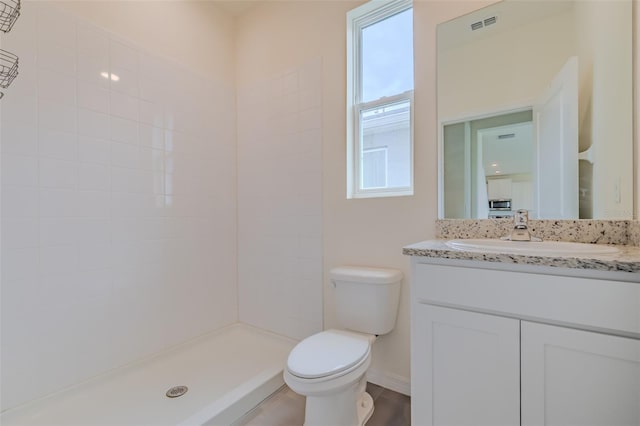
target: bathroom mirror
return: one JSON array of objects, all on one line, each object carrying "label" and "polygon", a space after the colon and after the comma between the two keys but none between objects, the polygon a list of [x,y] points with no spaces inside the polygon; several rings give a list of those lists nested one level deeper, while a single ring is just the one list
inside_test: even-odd
[{"label": "bathroom mirror", "polygon": [[534,219],[631,219],[633,214],[633,117],[632,0],[622,0],[613,2],[587,1],[504,0],[439,25],[437,29],[437,72],[439,139],[439,218],[489,218],[510,217],[517,208],[526,208]]}]

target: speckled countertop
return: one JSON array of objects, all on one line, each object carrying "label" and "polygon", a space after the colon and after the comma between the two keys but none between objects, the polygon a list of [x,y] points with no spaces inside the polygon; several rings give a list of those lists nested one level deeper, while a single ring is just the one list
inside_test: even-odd
[{"label": "speckled countertop", "polygon": [[[528,224],[531,234],[546,241],[562,241],[587,243],[626,245],[640,245],[640,222],[624,220],[537,220],[531,219]],[[442,239],[471,238],[499,238],[510,233],[514,226],[512,219],[495,219],[485,220],[469,219],[441,219],[436,221],[436,238]]]},{"label": "speckled countertop", "polygon": [[638,273],[638,282],[640,282],[640,247],[624,245],[615,245],[619,250],[617,254],[596,255],[592,254],[578,257],[570,256],[536,256],[520,254],[472,252],[458,250],[451,248],[444,243],[448,240],[430,240],[403,247],[403,254],[410,256],[418,256],[434,258],[466,260],[542,266],[547,266],[565,268]]}]

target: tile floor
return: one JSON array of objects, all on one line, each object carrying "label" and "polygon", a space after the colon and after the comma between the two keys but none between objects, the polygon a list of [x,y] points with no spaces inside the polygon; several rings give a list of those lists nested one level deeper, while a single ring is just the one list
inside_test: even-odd
[{"label": "tile floor", "polygon": [[[305,399],[285,386],[279,390],[240,420],[237,426],[301,426],[304,421],[304,413]],[[367,391],[374,400],[374,413],[365,426],[410,426],[410,397],[373,384],[367,383]]]}]

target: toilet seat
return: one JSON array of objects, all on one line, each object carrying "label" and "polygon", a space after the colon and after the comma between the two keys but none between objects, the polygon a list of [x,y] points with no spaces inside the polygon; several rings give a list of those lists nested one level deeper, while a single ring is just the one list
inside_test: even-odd
[{"label": "toilet seat", "polygon": [[370,344],[368,340],[334,330],[330,330],[318,333],[303,340],[291,351],[287,363],[287,369],[290,374],[301,379],[319,379],[346,374],[364,362],[370,355]]}]

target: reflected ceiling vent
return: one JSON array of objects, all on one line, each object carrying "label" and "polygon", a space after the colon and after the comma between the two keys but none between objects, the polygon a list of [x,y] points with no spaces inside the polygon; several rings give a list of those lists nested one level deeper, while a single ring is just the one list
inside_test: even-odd
[{"label": "reflected ceiling vent", "polygon": [[484,25],[482,21],[478,21],[471,24],[471,29],[475,31],[476,30],[480,29],[484,27]]},{"label": "reflected ceiling vent", "polygon": [[488,26],[495,24],[497,21],[497,17],[495,16],[494,16],[484,19],[484,25],[485,27]]},{"label": "reflected ceiling vent", "polygon": [[499,140],[506,139],[514,138],[515,137],[515,133],[510,133],[508,134],[504,134],[498,135],[498,138]]},{"label": "reflected ceiling vent", "polygon": [[476,22],[473,22],[470,26],[472,31],[478,30],[487,27],[496,23],[497,23],[497,16],[492,16]]}]

